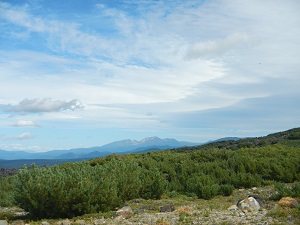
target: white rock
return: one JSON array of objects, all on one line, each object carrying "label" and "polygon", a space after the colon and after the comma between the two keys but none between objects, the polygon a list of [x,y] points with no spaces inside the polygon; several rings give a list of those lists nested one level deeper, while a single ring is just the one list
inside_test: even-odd
[{"label": "white rock", "polygon": [[247,198],[239,202],[238,203],[238,208],[239,208],[244,212],[258,212],[260,208],[260,204],[257,202],[255,198],[251,197],[250,197],[248,198]]}]

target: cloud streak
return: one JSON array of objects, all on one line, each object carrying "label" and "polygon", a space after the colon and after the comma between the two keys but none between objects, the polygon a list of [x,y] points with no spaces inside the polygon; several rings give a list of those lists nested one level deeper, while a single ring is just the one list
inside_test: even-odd
[{"label": "cloud streak", "polygon": [[13,140],[20,141],[33,138],[33,135],[32,134],[28,132],[25,132],[17,136],[13,136],[5,138],[7,140]]},{"label": "cloud streak", "polygon": [[[18,113],[39,113],[54,112],[66,110],[72,110],[72,111],[83,108],[82,104],[76,99],[74,99],[68,102],[69,101],[54,100],[47,98],[43,99],[25,99],[20,102],[16,105],[0,105],[0,109],[5,112]],[[28,123],[28,121],[24,123],[24,120],[23,123],[24,124]]]},{"label": "cloud streak", "polygon": [[19,120],[13,125],[16,127],[39,127],[39,125],[37,125],[34,121],[28,120]]},{"label": "cloud streak", "polygon": [[205,42],[195,43],[192,47],[188,49],[186,55],[186,59],[196,59],[207,56],[220,56],[239,46],[242,46],[246,44],[250,44],[252,42],[250,37],[244,33],[235,33],[223,39],[217,40],[210,40]]}]

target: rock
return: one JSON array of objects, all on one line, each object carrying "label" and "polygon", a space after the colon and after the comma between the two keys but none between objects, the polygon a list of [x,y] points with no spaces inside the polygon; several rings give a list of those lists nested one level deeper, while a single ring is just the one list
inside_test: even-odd
[{"label": "rock", "polygon": [[190,213],[192,211],[192,207],[188,206],[183,206],[179,208],[176,210],[176,212],[181,213]]},{"label": "rock", "polygon": [[134,199],[133,202],[136,203],[142,203],[143,201],[144,200],[140,198],[138,199]]},{"label": "rock", "polygon": [[15,215],[20,217],[21,216],[25,216],[29,213],[27,212],[15,212]]},{"label": "rock", "polygon": [[63,225],[71,225],[71,221],[68,219],[62,221],[58,224]]},{"label": "rock", "polygon": [[240,214],[236,211],[233,211],[232,215],[238,217],[239,215]]},{"label": "rock", "polygon": [[249,197],[245,199],[240,201],[237,203],[237,207],[243,211],[244,212],[255,212],[259,211],[260,207],[260,205],[256,200],[256,199],[252,197]]},{"label": "rock", "polygon": [[265,205],[265,201],[261,196],[253,194],[251,194],[247,197],[251,197],[255,198],[255,199],[259,204],[261,207],[265,207],[266,203]]},{"label": "rock", "polygon": [[138,208],[140,209],[136,209],[134,212],[135,215],[140,215],[144,213],[146,211],[142,208]]},{"label": "rock", "polygon": [[94,225],[105,224],[106,222],[104,218],[100,218],[102,219],[98,219],[94,221]]},{"label": "rock", "polygon": [[0,220],[0,225],[8,225],[7,221],[5,220]]},{"label": "rock", "polygon": [[238,210],[238,207],[236,205],[232,205],[227,209],[230,211],[234,211]]},{"label": "rock", "polygon": [[157,207],[149,205],[145,205],[141,207],[141,209],[154,211],[157,210],[158,210]]},{"label": "rock", "polygon": [[40,225],[50,225],[48,222],[44,221],[40,223],[42,224]]},{"label": "rock", "polygon": [[160,212],[171,212],[175,211],[175,208],[173,204],[170,204],[166,205],[160,207]]},{"label": "rock", "polygon": [[12,222],[12,225],[25,225],[24,222],[25,221],[19,220]]},{"label": "rock", "polygon": [[130,206],[125,206],[123,207],[117,211],[116,210],[115,216],[118,217],[120,216],[124,218],[128,218],[128,217],[132,216],[133,212]]},{"label": "rock", "polygon": [[85,225],[86,224],[85,220],[76,220],[75,223],[81,225]]},{"label": "rock", "polygon": [[280,205],[292,208],[295,208],[298,203],[296,199],[289,197],[284,197],[280,199],[278,203]]}]

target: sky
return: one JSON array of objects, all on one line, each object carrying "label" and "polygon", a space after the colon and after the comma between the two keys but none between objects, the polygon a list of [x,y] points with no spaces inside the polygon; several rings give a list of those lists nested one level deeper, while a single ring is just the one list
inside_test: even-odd
[{"label": "sky", "polygon": [[146,137],[174,138],[178,140],[200,143],[224,137],[256,137],[300,126],[300,1],[292,0],[150,0],[0,0],[0,150],[19,150],[42,151],[99,146],[118,140],[129,139],[141,140]]}]

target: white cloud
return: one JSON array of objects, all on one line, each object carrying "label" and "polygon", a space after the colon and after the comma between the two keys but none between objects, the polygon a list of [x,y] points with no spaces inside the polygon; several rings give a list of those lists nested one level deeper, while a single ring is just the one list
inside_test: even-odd
[{"label": "white cloud", "polygon": [[76,99],[74,99],[68,102],[67,101],[55,100],[54,100],[46,98],[44,99],[25,99],[20,102],[16,105],[0,105],[0,109],[1,109],[5,112],[10,112],[31,113],[35,113],[52,112],[66,110],[75,110],[83,108],[82,104]]},{"label": "white cloud", "polygon": [[4,139],[9,140],[24,140],[33,138],[33,135],[32,134],[28,132],[25,132],[21,134],[16,136],[7,137]]},{"label": "white cloud", "polygon": [[3,143],[5,144],[0,144],[0,148],[1,150],[14,151],[24,150],[30,152],[39,152],[53,150],[50,148],[45,146],[29,145],[24,145],[19,143],[7,144]]},{"label": "white cloud", "polygon": [[28,120],[18,120],[14,126],[19,127],[38,127],[38,126],[34,121]]}]

